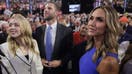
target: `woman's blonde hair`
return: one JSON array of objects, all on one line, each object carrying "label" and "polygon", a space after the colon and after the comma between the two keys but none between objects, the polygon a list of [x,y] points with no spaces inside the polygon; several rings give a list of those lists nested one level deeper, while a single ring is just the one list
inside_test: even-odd
[{"label": "woman's blonde hair", "polygon": [[[114,48],[114,51],[115,49],[117,54],[117,51],[116,49],[118,49],[118,37],[120,33],[121,29],[118,19],[119,19],[117,13],[115,9],[109,6],[100,6],[92,10],[89,16],[89,18],[96,9],[101,9],[106,13],[104,14],[106,19],[105,21],[106,23],[106,27],[107,29],[105,31],[104,37],[101,47],[97,49],[95,53],[94,54],[93,59],[94,63],[101,55],[103,58],[105,57],[107,52],[112,52]],[[92,37],[88,40],[88,44],[86,48],[88,50],[90,50],[91,46],[92,47],[94,43],[94,41]]]},{"label": "woman's blonde hair", "polygon": [[[35,47],[32,36],[32,32],[31,27],[29,22],[25,17],[20,14],[15,14],[9,19],[12,19],[16,21],[18,25],[19,23],[20,27],[21,35],[19,38],[21,43],[27,45],[27,46],[29,49],[30,50],[34,52],[34,53],[38,53],[35,51]],[[19,45],[16,41],[15,38],[13,38],[9,35],[7,39],[7,40],[9,44],[9,49],[14,53],[12,54],[16,55],[16,51],[19,47]]]}]

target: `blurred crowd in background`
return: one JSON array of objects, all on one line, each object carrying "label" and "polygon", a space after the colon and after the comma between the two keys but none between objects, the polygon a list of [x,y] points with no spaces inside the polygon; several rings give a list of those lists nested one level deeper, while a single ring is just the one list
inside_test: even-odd
[{"label": "blurred crowd in background", "polygon": [[[8,10],[12,12],[13,13],[20,13],[27,18],[30,23],[30,24],[32,28],[33,33],[35,32],[36,28],[37,28],[42,25],[45,25],[45,22],[43,14],[44,6],[46,5],[44,5],[47,0],[33,0],[32,12],[31,10],[30,12],[30,7],[29,0],[11,0],[10,3],[10,8],[7,8],[5,0],[2,0],[0,3],[0,44],[5,42],[8,35],[6,31],[9,25],[8,20],[10,17],[10,15],[5,15],[4,12],[6,10]],[[85,25],[87,25],[89,14],[90,13],[83,12],[79,13],[74,12],[66,14],[63,14],[63,11],[60,11],[60,13],[57,18],[59,22],[60,23],[68,27],[72,28],[73,32],[74,39],[73,37],[74,46],[75,45],[76,45],[87,39],[85,36],[86,33],[85,32]],[[132,13],[130,12],[124,11],[124,1],[120,0],[115,0],[113,7],[114,6],[117,10],[118,11],[123,11],[118,13],[119,17],[120,26],[121,24],[123,31],[122,29],[122,34],[120,35],[119,44],[120,44],[119,49],[127,49],[128,45],[132,43]],[[121,60],[123,58],[125,50],[119,50],[119,59]],[[105,0],[103,2],[103,4],[105,4],[111,5],[111,3],[109,4],[109,1]],[[63,5],[61,0],[54,0],[59,3],[57,4]],[[132,5],[132,1],[131,3],[129,3],[127,8],[130,9],[131,9]],[[129,42],[121,43],[124,41],[128,41]],[[128,0],[130,1],[132,0]]]}]

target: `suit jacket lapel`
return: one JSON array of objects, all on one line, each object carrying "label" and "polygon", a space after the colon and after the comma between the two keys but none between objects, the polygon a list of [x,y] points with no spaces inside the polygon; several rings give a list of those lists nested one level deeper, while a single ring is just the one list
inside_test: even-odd
[{"label": "suit jacket lapel", "polygon": [[[45,53],[45,29],[46,29],[46,26],[44,26],[42,27],[42,34],[41,37],[40,37],[41,39],[40,39],[41,40],[41,47],[40,47],[42,52],[43,51],[44,53],[42,53],[46,59],[46,55],[44,53]],[[40,53],[41,53],[41,52]]]},{"label": "suit jacket lapel", "polygon": [[29,57],[29,62],[30,64],[33,60],[34,54],[30,49],[28,53]]},{"label": "suit jacket lapel", "polygon": [[43,26],[42,29],[42,34],[40,38],[41,38],[41,41],[43,47],[45,45],[44,41],[45,35],[45,30],[46,26]]},{"label": "suit jacket lapel", "polygon": [[23,55],[22,51],[18,48],[16,52],[16,56],[22,61],[27,64],[30,64],[26,57]]},{"label": "suit jacket lapel", "polygon": [[33,57],[33,52],[29,50],[28,57],[29,55],[29,60],[23,55],[22,51],[18,48],[16,52],[16,56],[22,61],[27,64],[30,65],[31,61],[32,63]]}]

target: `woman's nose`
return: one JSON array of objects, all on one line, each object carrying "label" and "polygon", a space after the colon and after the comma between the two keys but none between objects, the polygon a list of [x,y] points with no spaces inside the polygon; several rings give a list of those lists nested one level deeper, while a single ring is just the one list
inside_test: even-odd
[{"label": "woman's nose", "polygon": [[94,20],[90,20],[88,24],[88,25],[95,26],[95,22],[97,21]]}]

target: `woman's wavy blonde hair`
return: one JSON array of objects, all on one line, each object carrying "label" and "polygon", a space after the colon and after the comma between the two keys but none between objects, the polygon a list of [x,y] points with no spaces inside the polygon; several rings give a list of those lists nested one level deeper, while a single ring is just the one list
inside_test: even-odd
[{"label": "woman's wavy blonde hair", "polygon": [[[13,20],[18,21],[16,22],[20,25],[21,35],[19,38],[20,38],[20,42],[23,44],[27,45],[27,46],[29,49],[30,50],[34,52],[34,53],[38,53],[39,52],[35,51],[35,47],[32,36],[32,32],[31,27],[29,22],[25,17],[20,14],[15,14],[9,19],[15,19]],[[9,49],[12,51],[14,55],[16,55],[16,51],[19,47],[19,45],[16,41],[15,38],[13,38],[9,35],[7,39],[7,40],[9,44]]]},{"label": "woman's wavy blonde hair", "polygon": [[[117,13],[115,9],[109,6],[100,6],[92,10],[89,16],[90,17],[94,11],[98,9],[102,9],[105,13],[105,15],[106,21],[105,19],[106,24],[106,28],[107,28],[104,35],[104,40],[103,38],[104,42],[103,40],[101,47],[97,49],[95,53],[94,54],[93,59],[94,63],[101,55],[103,58],[106,56],[106,52],[112,52],[113,49],[116,50],[116,54],[117,52],[116,48],[117,50],[118,48],[118,37],[121,31],[121,29],[118,19],[119,19]],[[91,37],[88,41],[87,45],[86,50],[91,50],[89,49],[93,46],[94,42],[93,38]]]}]

